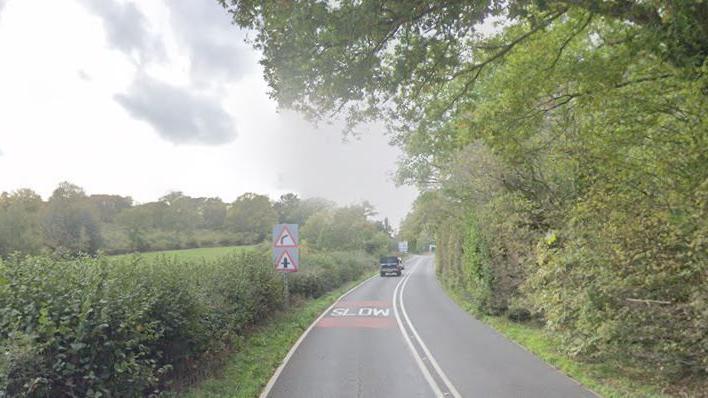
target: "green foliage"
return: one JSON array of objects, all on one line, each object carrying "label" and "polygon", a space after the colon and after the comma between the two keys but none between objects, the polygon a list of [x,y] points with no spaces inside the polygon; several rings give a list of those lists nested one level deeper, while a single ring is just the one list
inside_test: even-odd
[{"label": "green foliage", "polygon": [[269,236],[273,226],[277,223],[277,214],[267,196],[251,193],[247,193],[240,196],[231,206],[228,211],[227,218],[227,224],[233,231],[237,233],[241,241],[246,244],[254,244],[262,241]]},{"label": "green foliage", "polygon": [[[341,109],[352,123],[383,116],[393,129],[393,140],[406,152],[398,172],[398,182],[418,184],[423,193],[402,225],[401,236],[413,241],[434,238],[438,248],[438,272],[443,282],[466,293],[479,312],[528,314],[539,320],[562,341],[566,354],[589,360],[623,359],[654,370],[676,383],[685,378],[699,380],[706,378],[706,257],[708,156],[706,30],[707,2],[615,2],[558,0],[513,2],[411,2],[345,1],[330,5],[315,1],[277,7],[281,2],[222,1],[241,25],[259,30],[255,43],[263,49],[267,80],[280,102],[321,119]],[[358,238],[339,233],[335,211],[317,213],[302,234],[315,246],[328,247],[327,238],[353,242]],[[506,17],[506,25],[493,34],[477,35],[478,23],[493,17]]]},{"label": "green foliage", "polygon": [[42,227],[45,244],[55,251],[62,253],[96,253],[102,243],[102,238],[98,221],[93,209],[86,205],[88,199],[83,190],[78,186],[65,182],[60,184],[49,199],[42,218]]},{"label": "green foliage", "polygon": [[[628,48],[637,57],[647,54],[682,68],[701,67],[708,54],[707,36],[708,4],[701,0],[657,2],[582,0],[519,0],[503,2],[484,1],[364,0],[347,0],[330,3],[314,0],[291,2],[280,1],[218,0],[231,13],[236,24],[257,31],[253,44],[263,52],[264,74],[274,96],[284,106],[300,110],[315,118],[328,118],[334,113],[344,113],[351,124],[386,116],[387,121],[403,129],[438,126],[452,115],[460,115],[460,107],[472,97],[475,83],[482,74],[502,63],[509,54],[534,39],[544,40],[546,28],[557,22],[573,19],[580,14],[623,26],[625,33],[619,37],[596,36],[608,46]],[[511,34],[496,38],[485,31],[495,20],[506,20],[516,25]],[[569,29],[569,41],[576,35],[586,33],[583,21]],[[567,46],[565,38],[553,43],[553,54],[562,54]],[[555,62],[553,57],[540,59],[545,69],[552,69]],[[439,148],[455,144],[449,141],[434,141]]]},{"label": "green foliage", "polygon": [[[212,260],[188,261],[164,256],[148,260],[137,257],[112,259],[83,257],[68,261],[59,261],[44,257],[12,258],[0,266],[0,395],[17,396],[137,396],[156,393],[169,387],[169,380],[192,369],[198,361],[207,359],[228,348],[252,326],[268,318],[283,305],[283,280],[273,269],[269,253],[249,250]],[[302,265],[303,273],[292,277],[292,294],[316,297],[371,270],[374,259],[359,253],[347,253],[308,255]]]},{"label": "green foliage", "polygon": [[362,274],[375,268],[375,257],[362,252],[344,251],[309,253],[303,257],[303,261],[301,267],[302,271],[291,275],[289,282],[289,286],[291,293],[311,298],[317,298],[329,291],[349,281],[359,278]]},{"label": "green foliage", "polygon": [[13,252],[37,253],[41,247],[40,211],[42,207],[42,200],[37,194],[29,190],[20,190],[11,194],[3,193],[0,197],[0,257],[7,256]]},{"label": "green foliage", "polygon": [[308,220],[301,231],[301,237],[306,243],[314,248],[324,250],[363,250],[370,254],[385,254],[390,248],[392,240],[390,235],[377,226],[369,217],[374,215],[373,208],[367,203],[334,209],[327,209],[314,214]]},{"label": "green foliage", "polygon": [[258,246],[224,246],[220,247],[206,247],[190,249],[171,250],[140,253],[135,253],[111,256],[109,257],[116,258],[126,259],[130,257],[138,257],[146,261],[150,261],[155,260],[161,257],[166,257],[172,259],[176,259],[179,261],[187,261],[194,262],[215,260],[219,258],[234,254],[241,251],[258,249]]},{"label": "green foliage", "polygon": [[[337,214],[336,226],[328,232],[338,234],[323,245],[329,250],[366,250],[373,253],[389,246],[391,230],[386,223],[369,219],[375,214],[372,207],[366,204],[349,208],[337,208],[335,203],[319,198],[300,199],[294,194],[285,194],[273,204],[267,196],[248,193],[241,196],[232,204],[227,204],[218,198],[194,198],[179,192],[171,192],[155,202],[135,205],[131,198],[114,195],[86,195],[81,188],[69,183],[61,183],[47,203],[29,189],[0,194],[0,257],[6,258],[16,252],[27,254],[49,253],[64,258],[86,253],[94,255],[99,251],[113,255],[126,253],[256,244],[270,239],[270,232],[274,224],[281,222],[306,225],[312,216],[320,212]],[[357,210],[362,215],[355,220]],[[315,217],[313,222],[317,223],[322,219]],[[346,225],[350,219],[356,223]]]}]

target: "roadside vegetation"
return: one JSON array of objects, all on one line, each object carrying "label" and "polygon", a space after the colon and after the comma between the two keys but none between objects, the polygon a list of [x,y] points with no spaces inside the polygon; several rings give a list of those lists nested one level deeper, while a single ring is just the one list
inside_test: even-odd
[{"label": "roadside vegetation", "polygon": [[[202,249],[162,253],[109,256],[82,253],[77,246],[70,252],[67,247],[42,255],[15,252],[0,260],[0,396],[88,396],[155,396],[176,389],[183,390],[211,374],[219,372],[232,354],[245,350],[243,340],[285,308],[283,276],[274,270],[270,250],[270,230],[275,222],[292,222],[291,214],[302,214],[312,202],[301,201],[292,195],[286,210],[281,202],[267,202],[276,217],[260,230],[266,241],[251,247]],[[296,303],[318,298],[375,270],[375,257],[390,250],[393,243],[386,222],[373,221],[374,211],[368,204],[341,207],[328,204],[304,218],[300,229],[301,247],[300,272],[288,275],[290,298]],[[246,218],[259,217],[259,213],[249,212]]]},{"label": "roadside vegetation", "polygon": [[138,256],[145,260],[152,260],[160,257],[175,258],[183,261],[190,260],[210,260],[251,249],[255,249],[258,245],[250,245],[246,246],[236,246],[214,247],[187,249],[159,251],[127,254],[109,256],[113,258],[122,259]]},{"label": "roadside vegetation", "polygon": [[708,2],[697,0],[666,2],[545,0],[496,2],[472,1],[412,1],[304,2],[289,6],[275,0],[255,3],[221,0],[239,26],[258,30],[253,43],[262,50],[266,79],[280,103],[319,120],[341,115],[355,131],[359,123],[382,119],[389,125],[392,141],[405,152],[398,169],[398,182],[418,185],[422,192],[401,230],[401,237],[416,245],[435,241],[439,279],[481,314],[507,317],[510,321],[538,323],[568,360],[637,370],[636,377],[672,396],[700,396],[708,391],[707,299],[708,171],[708,60]]},{"label": "roadside vegetation", "polygon": [[[88,194],[79,186],[65,182],[60,184],[46,201],[29,188],[0,194],[0,257],[6,257],[15,252],[26,254],[72,255],[79,252],[94,255],[100,252],[111,255],[130,253],[216,247],[254,245],[270,238],[271,227],[278,222],[302,224],[314,214],[321,224],[331,217],[345,217],[346,208],[337,210],[333,202],[319,198],[300,199],[296,194],[284,194],[275,202],[263,194],[246,193],[229,204],[216,197],[191,197],[180,192],[171,192],[154,202],[137,203],[130,197],[102,194]],[[378,226],[387,233],[392,232],[386,220],[382,220]],[[375,212],[367,203],[361,205],[370,216]]]},{"label": "roadside vegetation", "polygon": [[662,389],[669,387],[668,382],[657,373],[648,372],[644,369],[630,366],[624,361],[619,360],[591,361],[579,361],[568,356],[563,349],[563,342],[558,337],[545,329],[543,323],[538,320],[529,320],[525,321],[513,320],[504,315],[492,315],[483,313],[467,299],[462,296],[459,291],[448,289],[448,293],[459,305],[477,318],[561,372],[567,375],[602,397],[611,398],[637,397],[646,398],[667,398],[671,394],[661,393]]}]

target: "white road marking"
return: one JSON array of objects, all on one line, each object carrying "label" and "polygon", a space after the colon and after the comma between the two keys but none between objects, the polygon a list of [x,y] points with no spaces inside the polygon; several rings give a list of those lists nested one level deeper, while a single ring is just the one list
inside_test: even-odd
[{"label": "white road marking", "polygon": [[397,293],[400,286],[411,275],[408,274],[398,282],[394,290],[393,297],[393,304],[394,314],[402,334],[410,349],[418,366],[429,385],[437,397],[443,397],[442,392],[436,382],[423,362],[423,360],[418,353],[408,335],[403,325],[403,321],[399,315],[396,303]]},{"label": "white road marking", "polygon": [[302,334],[292,347],[261,393],[259,397],[262,398],[266,398],[269,394],[286,365],[302,342],[318,322],[334,308],[343,298],[369,281],[379,276],[378,274],[377,274],[363,281],[346,292],[339,297],[338,297],[336,301],[324,311],[321,314]]},{"label": "white road marking", "polygon": [[[413,270],[401,281],[402,283],[400,293],[398,298],[399,300],[402,312],[407,324],[412,332],[416,340],[425,353],[426,357],[432,365],[437,373],[445,384],[449,392],[456,398],[461,398],[461,395],[438,364],[434,357],[425,344],[415,328],[406,311],[403,299],[405,288],[410,277],[417,269],[418,262]],[[394,310],[396,307],[394,304]]]}]

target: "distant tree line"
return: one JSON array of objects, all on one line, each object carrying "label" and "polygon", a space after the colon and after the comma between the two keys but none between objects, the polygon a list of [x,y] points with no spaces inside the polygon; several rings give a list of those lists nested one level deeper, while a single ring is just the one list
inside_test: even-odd
[{"label": "distant tree line", "polygon": [[22,189],[9,193],[4,191],[0,196],[0,257],[6,257],[14,253],[74,255],[78,253],[95,254],[101,251],[109,254],[215,246],[256,244],[270,238],[271,229],[275,223],[295,223],[303,225],[302,235],[315,247],[326,249],[339,249],[366,250],[371,253],[389,248],[392,231],[387,220],[377,222],[371,219],[376,213],[369,203],[338,208],[335,203],[321,198],[302,199],[292,193],[283,195],[274,202],[268,196],[246,192],[230,204],[217,197],[192,197],[180,192],[171,192],[155,201],[139,204],[127,196],[101,194],[89,195],[80,187],[63,181],[46,201],[37,193],[29,189]]}]

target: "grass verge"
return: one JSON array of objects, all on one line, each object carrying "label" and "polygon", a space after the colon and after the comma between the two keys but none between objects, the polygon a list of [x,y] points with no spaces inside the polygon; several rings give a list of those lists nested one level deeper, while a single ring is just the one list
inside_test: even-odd
[{"label": "grass verge", "polygon": [[218,376],[206,379],[194,387],[180,394],[180,397],[194,398],[201,397],[219,398],[224,397],[257,397],[283,359],[295,342],[317,317],[340,296],[357,284],[370,277],[370,273],[357,280],[349,283],[317,299],[305,301],[291,307],[290,311],[281,313],[276,316],[264,325],[256,329],[244,338],[235,350],[234,354],[227,360],[224,369]]},{"label": "grass verge", "polygon": [[662,398],[670,396],[661,393],[662,388],[667,387],[666,383],[643,372],[627,367],[623,364],[610,362],[596,363],[581,362],[568,357],[557,348],[562,344],[560,340],[546,332],[541,326],[533,323],[524,323],[514,322],[502,316],[492,316],[479,314],[459,293],[445,287],[449,296],[462,308],[503,335],[565,374],[579,382],[599,395],[608,398],[628,398],[632,397],[653,398]]}]

